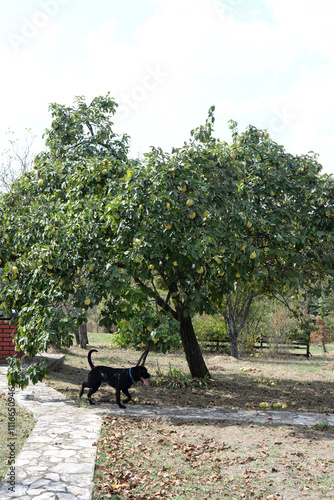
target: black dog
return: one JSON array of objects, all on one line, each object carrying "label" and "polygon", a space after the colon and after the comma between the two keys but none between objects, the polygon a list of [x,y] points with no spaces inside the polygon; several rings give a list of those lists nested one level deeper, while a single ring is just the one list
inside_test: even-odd
[{"label": "black dog", "polygon": [[88,354],[88,360],[91,370],[88,375],[88,381],[83,383],[79,396],[82,396],[85,388],[89,388],[88,399],[91,405],[96,404],[92,401],[91,397],[99,388],[102,382],[105,382],[116,389],[116,401],[120,409],[127,408],[121,404],[120,397],[121,390],[127,397],[125,403],[129,402],[132,398],[128,391],[134,382],[142,381],[145,385],[149,385],[147,379],[151,377],[147,370],[144,366],[136,366],[128,369],[126,368],[115,368],[104,366],[94,366],[91,359],[92,352],[99,352],[93,348]]}]

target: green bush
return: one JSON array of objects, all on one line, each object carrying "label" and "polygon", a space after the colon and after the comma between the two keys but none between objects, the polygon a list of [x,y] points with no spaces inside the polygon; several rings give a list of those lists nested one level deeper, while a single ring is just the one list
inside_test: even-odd
[{"label": "green bush", "polygon": [[156,351],[167,352],[172,348],[179,347],[181,343],[178,325],[173,319],[167,316],[161,317],[151,316],[147,310],[141,317],[139,316],[134,320],[130,321],[122,320],[118,323],[115,338],[116,344],[122,347],[132,345],[136,347],[145,347],[150,345],[152,350]]},{"label": "green bush", "polygon": [[253,352],[255,349],[254,345],[258,342],[258,338],[260,337],[260,332],[251,332],[247,330],[244,330],[240,332],[239,337],[239,343],[241,348],[245,351],[249,352],[249,351]]},{"label": "green bush", "polygon": [[168,372],[163,372],[158,363],[156,375],[152,381],[152,384],[156,386],[165,386],[169,388],[201,388],[208,389],[212,385],[214,385],[214,380],[207,375],[202,379],[192,378],[190,374],[186,374],[181,370],[172,366],[169,362],[169,368]]},{"label": "green bush", "polygon": [[229,339],[227,330],[227,326],[224,320],[221,316],[217,315],[209,316],[204,314],[204,315],[195,317],[194,322],[194,329],[199,342],[203,343],[210,342],[216,342],[219,346],[219,343],[225,342],[229,342]]}]

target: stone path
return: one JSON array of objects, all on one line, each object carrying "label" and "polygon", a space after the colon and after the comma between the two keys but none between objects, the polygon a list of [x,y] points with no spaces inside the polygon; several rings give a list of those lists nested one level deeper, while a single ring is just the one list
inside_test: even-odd
[{"label": "stone path", "polygon": [[[37,421],[36,425],[15,461],[15,491],[11,492],[8,474],[0,486],[0,499],[6,500],[11,498],[49,500],[90,500],[92,493],[94,468],[96,456],[96,446],[101,427],[102,415],[108,414],[141,418],[168,418],[192,420],[222,420],[227,421],[299,425],[311,426],[326,421],[334,428],[334,415],[277,411],[229,410],[220,408],[208,408],[204,409],[172,406],[152,406],[128,405],[126,410],[119,409],[116,405],[104,404],[95,407],[79,408],[70,400],[44,383],[28,386],[24,391],[17,389],[15,393],[16,402],[32,413]],[[7,393],[6,367],[0,367],[0,391]]]},{"label": "stone path", "polygon": [[[96,451],[102,420],[98,415],[86,408],[79,408],[71,401],[60,393],[43,383],[28,386],[24,391],[16,389],[15,394],[16,401],[34,415],[37,422],[33,430],[15,461],[15,492],[9,491],[10,484],[8,474],[0,486],[0,496],[1,500],[12,498],[48,500],[71,500],[78,499],[87,500],[91,499]],[[5,374],[5,368],[0,368],[0,391],[7,392],[7,380]]]},{"label": "stone path", "polygon": [[302,426],[312,426],[327,421],[329,425],[334,427],[334,414],[305,413],[280,411],[233,410],[221,408],[201,408],[170,406],[131,406],[127,406],[126,411],[120,409],[114,405],[106,404],[100,404],[93,412],[101,415],[110,414],[117,416],[127,416],[137,418],[169,418],[187,420],[218,420],[234,422],[245,422],[263,424],[263,423]]}]

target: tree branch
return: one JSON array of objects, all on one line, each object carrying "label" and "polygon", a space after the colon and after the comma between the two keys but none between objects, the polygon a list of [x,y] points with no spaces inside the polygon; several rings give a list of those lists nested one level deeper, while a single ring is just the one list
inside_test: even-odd
[{"label": "tree branch", "polygon": [[[155,300],[158,305],[165,311],[171,314],[176,320],[177,318],[177,314],[168,304],[157,292],[155,288]],[[138,278],[134,276],[134,281],[139,285],[146,289],[147,291],[151,291],[153,290],[149,287]],[[170,297],[170,292],[167,296],[168,300]]]}]

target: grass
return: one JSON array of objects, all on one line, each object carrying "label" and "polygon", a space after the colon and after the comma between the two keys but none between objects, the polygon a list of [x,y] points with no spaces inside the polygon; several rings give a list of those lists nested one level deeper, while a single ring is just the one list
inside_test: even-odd
[{"label": "grass", "polygon": [[322,431],[326,431],[330,429],[329,423],[327,419],[323,419],[321,422],[315,425],[315,428]]},{"label": "grass", "polygon": [[168,388],[204,388],[208,389],[213,383],[214,385],[214,380],[207,375],[202,379],[192,378],[190,374],[186,374],[181,370],[177,368],[172,366],[170,362],[168,371],[163,371],[160,367],[158,362],[157,364],[157,369],[155,377],[153,384],[158,387],[160,386],[164,386]]},{"label": "grass", "polygon": [[18,454],[36,423],[32,415],[19,406],[15,404],[15,426],[14,435],[11,437],[8,427],[8,406],[7,398],[4,393],[0,393],[0,454],[1,458],[0,463],[0,482],[4,477],[8,467],[9,460],[11,459],[8,445],[15,437],[15,458]]}]

